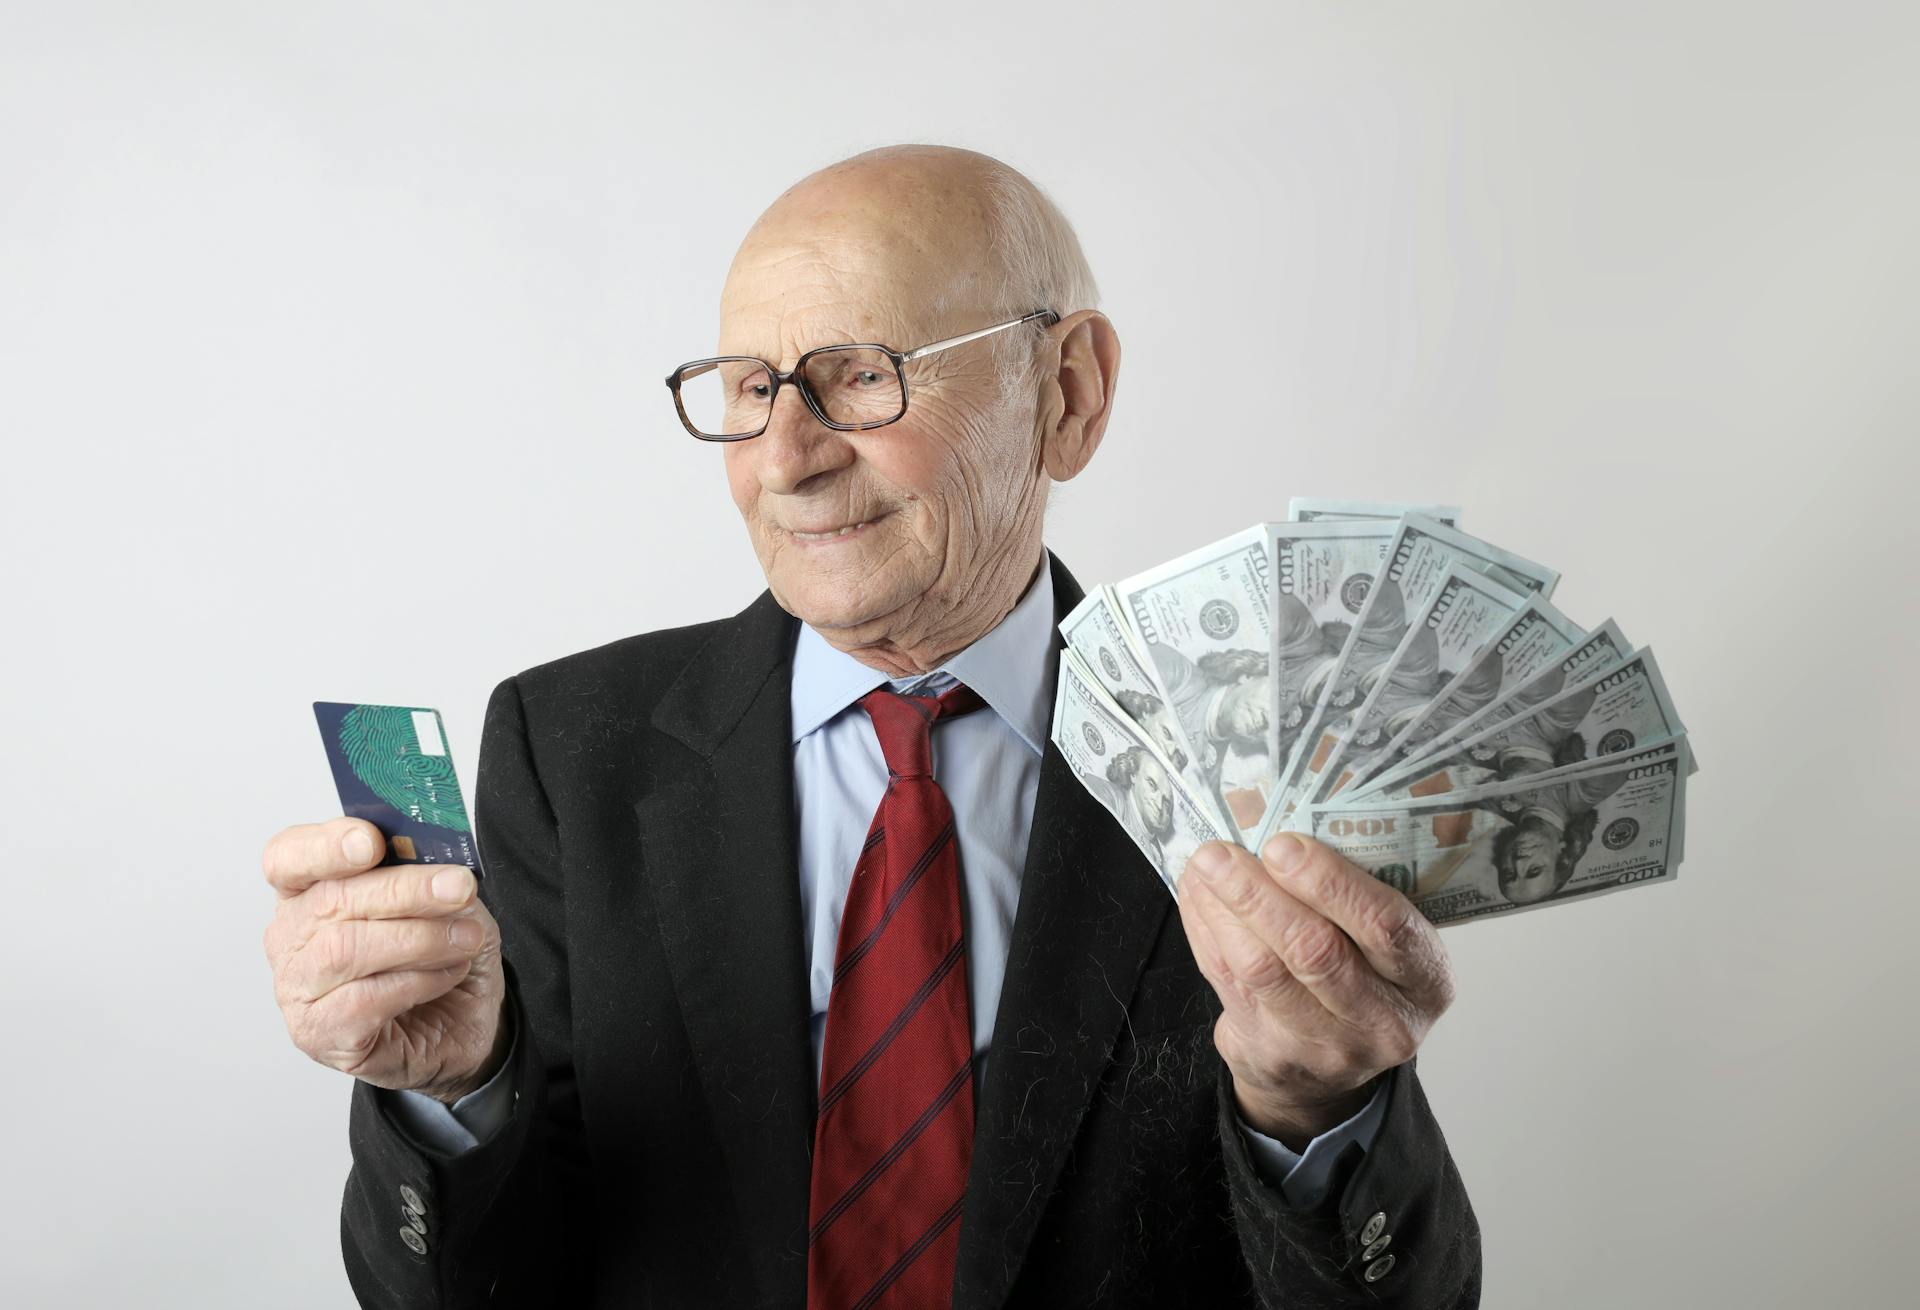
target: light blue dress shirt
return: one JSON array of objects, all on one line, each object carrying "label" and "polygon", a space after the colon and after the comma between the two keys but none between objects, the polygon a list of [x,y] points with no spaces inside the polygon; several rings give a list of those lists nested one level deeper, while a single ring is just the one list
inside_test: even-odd
[{"label": "light blue dress shirt", "polygon": [[[934,771],[954,810],[962,876],[973,1037],[982,1075],[1000,998],[1052,708],[1054,599],[1050,570],[1043,563],[1027,592],[999,626],[928,674],[892,679],[832,647],[810,627],[801,625],[794,653],[791,710],[801,909],[808,940],[811,1046],[818,1077],[841,915],[862,843],[885,788],[888,771],[873,726],[857,701],[882,684],[904,693],[938,695],[960,681],[982,696],[987,708],[940,723],[933,735]],[[1255,1165],[1292,1205],[1309,1208],[1323,1200],[1332,1163],[1349,1141],[1369,1147],[1384,1114],[1384,1086],[1356,1116],[1316,1138],[1300,1153],[1242,1125]],[[490,1083],[449,1106],[417,1092],[388,1093],[384,1098],[405,1127],[424,1143],[450,1153],[471,1149],[498,1131],[514,1110],[509,1063]]]}]

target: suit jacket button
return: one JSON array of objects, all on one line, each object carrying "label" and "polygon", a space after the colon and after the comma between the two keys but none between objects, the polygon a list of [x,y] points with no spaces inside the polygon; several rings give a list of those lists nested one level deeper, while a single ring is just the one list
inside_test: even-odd
[{"label": "suit jacket button", "polygon": [[423,1216],[417,1211],[403,1206],[402,1211],[403,1218],[413,1231],[422,1236],[426,1235],[428,1230]]},{"label": "suit jacket button", "polygon": [[402,1183],[399,1188],[399,1192],[406,1207],[422,1214],[426,1213],[426,1207],[418,1191],[409,1184]]},{"label": "suit jacket button", "polygon": [[1387,1254],[1366,1267],[1364,1275],[1365,1281],[1369,1283],[1375,1282],[1390,1272],[1396,1262],[1396,1256],[1392,1254]]},{"label": "suit jacket button", "polygon": [[[428,1248],[425,1238],[411,1226],[403,1226],[398,1231],[404,1243],[417,1255],[426,1255]],[[1370,1268],[1368,1275],[1371,1279],[1372,1273]]]},{"label": "suit jacket button", "polygon": [[1387,1218],[1384,1212],[1377,1212],[1367,1221],[1360,1234],[1359,1239],[1362,1244],[1369,1244],[1376,1240],[1385,1229]]},{"label": "suit jacket button", "polygon": [[1362,1253],[1361,1260],[1366,1261],[1371,1261],[1389,1246],[1392,1239],[1391,1234],[1383,1234],[1375,1241],[1369,1244]]}]

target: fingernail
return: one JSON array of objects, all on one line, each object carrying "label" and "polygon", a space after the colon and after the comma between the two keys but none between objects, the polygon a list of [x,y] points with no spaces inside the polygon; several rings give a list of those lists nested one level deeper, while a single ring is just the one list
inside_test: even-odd
[{"label": "fingernail", "polygon": [[472,951],[478,948],[484,936],[483,930],[478,923],[468,919],[461,919],[453,922],[449,930],[450,941],[455,948],[464,951]]},{"label": "fingernail", "polygon": [[437,900],[454,905],[464,900],[469,893],[470,875],[464,869],[448,868],[435,875],[431,883],[432,893]]},{"label": "fingernail", "polygon": [[1306,857],[1306,847],[1298,837],[1289,833],[1282,833],[1271,839],[1264,849],[1264,857],[1268,863],[1281,872],[1292,871],[1301,865]]},{"label": "fingernail", "polygon": [[1210,842],[1199,847],[1192,857],[1193,866],[1200,876],[1210,881],[1218,879],[1232,864],[1232,854],[1224,843]]},{"label": "fingernail", "polygon": [[343,836],[342,851],[346,859],[355,864],[363,864],[369,862],[374,857],[374,850],[371,838],[364,828],[356,825]]}]

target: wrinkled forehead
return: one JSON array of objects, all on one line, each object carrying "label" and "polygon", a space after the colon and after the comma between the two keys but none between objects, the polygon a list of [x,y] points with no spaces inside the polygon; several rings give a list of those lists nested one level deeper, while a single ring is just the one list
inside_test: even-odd
[{"label": "wrinkled forehead", "polygon": [[848,211],[810,204],[787,212],[770,211],[745,239],[731,266],[721,298],[719,352],[764,357],[787,369],[802,352],[818,346],[854,341],[877,342],[902,351],[985,325],[992,299],[985,234],[979,214],[963,204],[940,211],[909,204],[894,210],[865,206]]}]

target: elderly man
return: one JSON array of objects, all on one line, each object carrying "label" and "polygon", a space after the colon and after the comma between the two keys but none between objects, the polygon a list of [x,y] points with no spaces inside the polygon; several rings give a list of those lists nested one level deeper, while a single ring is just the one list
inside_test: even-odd
[{"label": "elderly man", "polygon": [[1310,842],[1279,838],[1260,857],[1212,843],[1192,857],[1178,903],[1047,741],[1061,619],[1083,593],[1041,542],[1048,488],[1085,468],[1106,431],[1121,352],[1070,228],[1028,180],[993,159],[947,148],[903,147],[864,154],[809,177],[782,195],[747,234],[724,285],[719,356],[683,365],[670,380],[683,424],[719,449],[769,589],[733,618],[623,640],[521,673],[499,685],[486,715],[476,799],[484,894],[465,869],[382,865],[378,832],[349,820],[286,829],[264,854],[280,902],[265,941],[291,1034],[314,1059],[355,1076],[342,1236],[350,1279],[365,1306],[923,1307],[1473,1305],[1479,1292],[1479,1230],[1411,1064],[1420,1040],[1452,996],[1444,949],[1406,900]]}]

